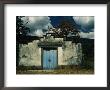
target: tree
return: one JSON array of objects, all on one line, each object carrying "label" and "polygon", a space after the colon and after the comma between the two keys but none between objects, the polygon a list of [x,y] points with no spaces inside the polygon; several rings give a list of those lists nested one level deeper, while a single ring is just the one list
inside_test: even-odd
[{"label": "tree", "polygon": [[70,33],[76,35],[78,38],[79,36],[79,31],[77,29],[75,25],[68,21],[65,20],[63,21],[59,24],[58,28],[60,28],[60,35],[66,36]]},{"label": "tree", "polygon": [[[20,65],[19,64],[19,43],[22,39],[23,42],[22,37],[26,37],[27,33],[31,30],[29,28],[24,25],[23,20],[22,21],[23,16],[17,16],[16,19],[16,66]],[[28,23],[27,21],[26,24]]]},{"label": "tree", "polygon": [[[17,16],[16,19],[16,34],[17,36],[21,35],[25,35],[26,36],[29,31],[30,33],[30,29],[27,27],[25,26],[27,25],[24,25],[22,18],[25,16]],[[27,21],[25,24],[26,24],[29,22]]]}]

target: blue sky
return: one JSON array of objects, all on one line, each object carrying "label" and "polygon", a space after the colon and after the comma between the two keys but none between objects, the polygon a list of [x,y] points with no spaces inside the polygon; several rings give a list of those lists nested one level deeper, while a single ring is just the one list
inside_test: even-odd
[{"label": "blue sky", "polygon": [[49,16],[51,21],[51,23],[53,26],[54,27],[58,26],[58,25],[61,21],[65,19],[71,21],[74,25],[75,23],[77,27],[80,31],[85,32],[93,32],[94,30],[94,17],[90,16],[92,17],[88,16],[90,17],[85,16],[87,17],[83,17],[79,16],[81,17],[75,16]]},{"label": "blue sky", "polygon": [[61,21],[65,19],[65,20],[69,20],[71,23],[75,24],[78,29],[80,32],[80,36],[83,38],[88,38],[93,39],[94,37],[94,17],[92,16],[27,16],[23,18],[22,18],[24,22],[24,23],[28,21],[30,22],[26,25],[30,28],[31,28],[31,33],[29,33],[30,35],[37,36],[42,36],[44,32],[44,31],[48,30],[48,27],[53,28],[58,26]]}]

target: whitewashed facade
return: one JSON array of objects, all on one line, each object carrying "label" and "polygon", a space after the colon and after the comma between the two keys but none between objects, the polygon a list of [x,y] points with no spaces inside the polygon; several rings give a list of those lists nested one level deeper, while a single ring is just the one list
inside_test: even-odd
[{"label": "whitewashed facade", "polygon": [[[41,67],[43,63],[42,64],[43,60],[42,58],[43,56],[42,57],[43,52],[43,48],[45,47],[47,48],[47,46],[45,44],[45,43],[44,44],[44,47],[38,45],[40,44],[38,43],[43,42],[41,43],[45,42],[46,42],[48,43],[48,42],[52,44],[53,43],[59,43],[59,42],[63,44],[59,46],[57,46],[55,47],[57,51],[57,66],[64,65],[79,65],[81,63],[82,57],[82,48],[81,43],[77,43],[70,41],[64,41],[63,38],[55,38],[51,37],[49,38],[44,37],[44,38],[39,39],[41,40],[34,40],[31,42],[27,44],[19,44],[19,65],[28,66],[37,66]],[[52,47],[54,46],[49,45]]]}]

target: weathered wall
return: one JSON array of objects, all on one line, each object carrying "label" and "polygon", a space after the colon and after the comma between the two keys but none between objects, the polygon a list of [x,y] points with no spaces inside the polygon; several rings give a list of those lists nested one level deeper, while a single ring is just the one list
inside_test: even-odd
[{"label": "weathered wall", "polygon": [[78,44],[74,43],[70,42],[72,41],[65,41],[63,47],[63,63],[66,65],[74,65],[72,64],[76,65],[80,64],[82,59],[82,50],[81,43],[76,43]]},{"label": "weathered wall", "polygon": [[41,48],[39,48],[37,44],[38,42],[38,40],[34,40],[32,43],[24,44],[20,45],[20,50],[19,54],[20,60],[19,65],[30,66],[41,66]]},{"label": "weathered wall", "polygon": [[65,65],[63,58],[63,51],[62,47],[58,47],[58,65]]},{"label": "weathered wall", "polygon": [[[80,43],[75,44],[75,43],[70,42],[72,41],[64,41],[64,43],[62,47],[58,47],[58,65],[72,65],[70,64],[74,65],[72,64],[76,65],[80,64],[82,57],[82,48]],[[36,43],[40,42],[38,40],[34,40],[33,42],[26,44],[24,44],[20,45],[20,50],[19,54],[20,60],[19,65],[30,66],[41,66],[41,48],[37,46],[39,45]]]}]

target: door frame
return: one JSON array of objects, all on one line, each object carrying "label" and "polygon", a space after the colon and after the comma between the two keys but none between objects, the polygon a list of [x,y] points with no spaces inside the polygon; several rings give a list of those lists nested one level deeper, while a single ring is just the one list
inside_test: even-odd
[{"label": "door frame", "polygon": [[58,67],[58,47],[42,47],[41,50],[41,67],[43,71],[43,50],[48,49],[53,50],[54,48],[57,52],[57,66],[56,70]]}]

